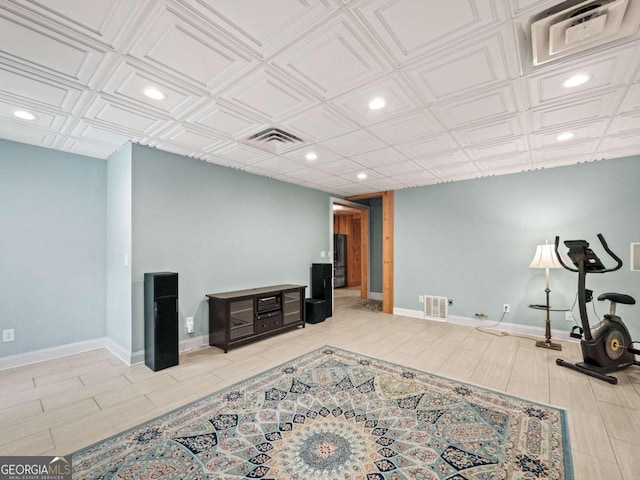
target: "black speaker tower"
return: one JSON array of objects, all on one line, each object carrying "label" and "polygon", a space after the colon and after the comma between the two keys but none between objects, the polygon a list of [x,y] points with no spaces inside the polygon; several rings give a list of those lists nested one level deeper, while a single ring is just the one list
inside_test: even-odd
[{"label": "black speaker tower", "polygon": [[178,274],[170,272],[144,273],[144,300],[145,322],[145,364],[155,372],[178,364],[179,360],[178,349]]}]

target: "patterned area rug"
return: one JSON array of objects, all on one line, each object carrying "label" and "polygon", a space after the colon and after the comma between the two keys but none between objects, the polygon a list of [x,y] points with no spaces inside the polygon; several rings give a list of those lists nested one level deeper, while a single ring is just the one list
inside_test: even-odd
[{"label": "patterned area rug", "polygon": [[382,301],[378,300],[366,299],[365,300],[361,300],[357,303],[348,308],[370,312],[382,312]]},{"label": "patterned area rug", "polygon": [[327,346],[73,454],[74,479],[271,479],[414,480],[573,479],[564,411]]}]

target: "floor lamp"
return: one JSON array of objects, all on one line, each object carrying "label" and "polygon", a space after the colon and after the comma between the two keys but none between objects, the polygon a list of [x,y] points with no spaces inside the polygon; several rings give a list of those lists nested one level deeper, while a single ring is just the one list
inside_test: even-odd
[{"label": "floor lamp", "polygon": [[[549,269],[562,267],[557,258],[552,244],[546,244],[537,246],[535,255],[528,268],[544,268],[546,272],[546,286],[545,290],[546,296],[546,305],[530,305],[530,307],[546,311],[545,340],[536,342],[536,346],[556,350],[561,350],[561,345],[556,343],[551,343],[550,311],[555,310],[549,303],[550,290]],[[567,310],[560,307],[558,310]]]}]

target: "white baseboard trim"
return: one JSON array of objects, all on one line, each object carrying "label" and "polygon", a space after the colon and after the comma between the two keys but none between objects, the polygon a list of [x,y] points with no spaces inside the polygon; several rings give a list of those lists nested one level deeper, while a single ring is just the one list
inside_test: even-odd
[{"label": "white baseboard trim", "polygon": [[424,314],[422,311],[418,310],[406,309],[402,308],[394,307],[393,312],[394,315],[404,316],[408,317],[424,319]]},{"label": "white baseboard trim", "polygon": [[106,347],[108,339],[104,337],[101,338],[83,341],[19,354],[12,355],[4,357],[0,357],[0,371],[12,368],[29,365],[62,357],[99,349]]},{"label": "white baseboard trim", "polygon": [[209,345],[209,334],[199,336],[195,337],[186,339],[181,341],[179,345],[179,352],[185,352],[199,348]]},{"label": "white baseboard trim", "polygon": [[[94,350],[105,348],[116,357],[128,366],[144,363],[145,359],[145,354],[144,350],[132,352],[124,348],[107,337],[68,344],[4,357],[0,357],[0,371],[33,364],[45,361]],[[208,346],[209,336],[207,334],[180,341],[179,348],[179,352],[185,352],[206,346]]]},{"label": "white baseboard trim", "polygon": [[368,293],[368,297],[369,299],[382,301],[382,293],[373,292],[369,291]]},{"label": "white baseboard trim", "polygon": [[[403,316],[441,322],[444,321],[449,323],[476,327],[491,328],[505,332],[544,338],[546,329],[542,327],[503,322],[493,328],[497,321],[491,320],[481,320],[469,317],[455,316],[450,315],[446,320],[431,318],[425,318],[424,314],[421,310],[417,310],[398,308],[394,308],[393,314]],[[578,341],[571,337],[569,331],[552,329],[551,334],[552,338],[568,341]]]}]

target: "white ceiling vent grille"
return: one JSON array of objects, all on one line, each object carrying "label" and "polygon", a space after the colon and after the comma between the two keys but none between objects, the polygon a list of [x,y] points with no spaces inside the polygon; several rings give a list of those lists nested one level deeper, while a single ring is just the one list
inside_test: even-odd
[{"label": "white ceiling vent grille", "polygon": [[270,128],[250,136],[247,140],[251,142],[257,142],[266,144],[279,145],[290,144],[303,143],[303,140],[292,134],[277,128]]},{"label": "white ceiling vent grille", "polygon": [[535,17],[531,24],[532,59],[534,67],[540,65],[628,37],[636,33],[640,20],[640,0],[590,0],[586,1],[570,0],[561,3]]},{"label": "white ceiling vent grille", "polygon": [[446,297],[430,296],[424,296],[424,314],[426,318],[434,319],[439,320],[445,320],[447,317],[448,300]]}]

